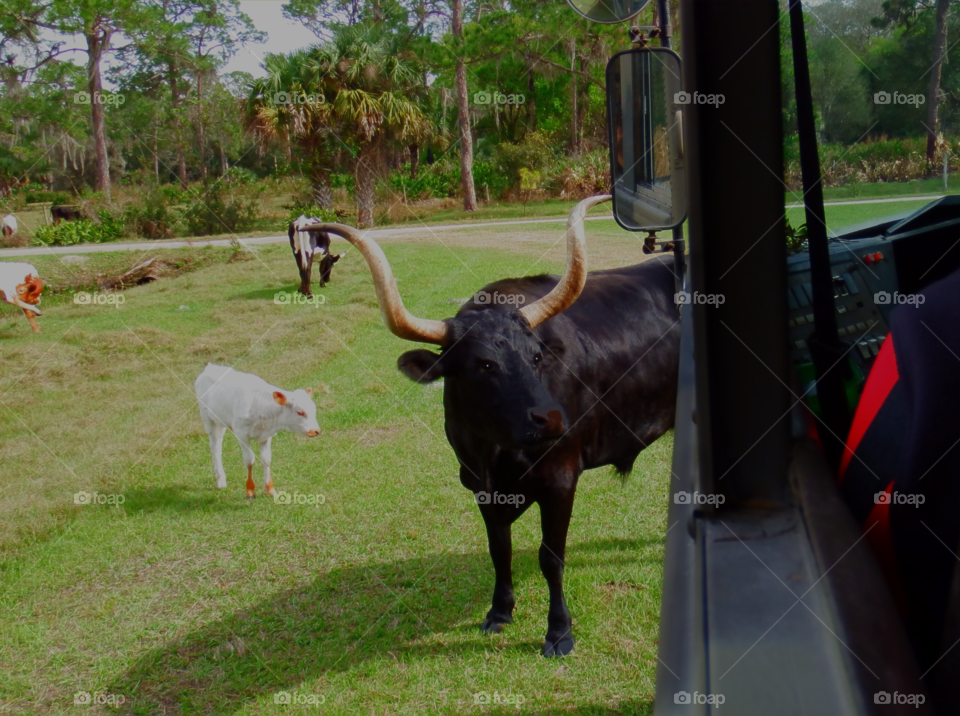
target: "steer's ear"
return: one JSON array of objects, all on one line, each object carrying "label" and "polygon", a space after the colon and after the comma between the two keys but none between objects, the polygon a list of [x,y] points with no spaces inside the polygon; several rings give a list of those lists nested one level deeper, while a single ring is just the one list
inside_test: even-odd
[{"label": "steer's ear", "polygon": [[312,395],[312,387],[309,387],[305,388],[305,392],[309,395]]},{"label": "steer's ear", "polygon": [[287,398],[282,392],[278,391],[274,391],[272,395],[276,403],[284,407],[287,403]]},{"label": "steer's ear", "polygon": [[425,383],[434,381],[443,376],[441,356],[426,349],[421,349],[406,352],[398,358],[398,367],[406,376],[415,381]]}]

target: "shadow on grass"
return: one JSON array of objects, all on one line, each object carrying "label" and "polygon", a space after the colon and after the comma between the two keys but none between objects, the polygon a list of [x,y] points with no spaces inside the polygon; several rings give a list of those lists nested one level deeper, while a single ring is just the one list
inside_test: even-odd
[{"label": "shadow on grass", "polygon": [[528,707],[518,707],[514,705],[501,706],[479,705],[456,711],[448,711],[443,708],[443,713],[452,715],[481,713],[485,716],[522,716],[529,714],[539,716],[569,716],[572,712],[580,716],[608,716],[613,713],[623,716],[647,716],[653,714],[653,700],[632,699],[625,701],[620,701],[616,708],[606,703],[578,703],[574,712],[567,707],[559,706],[543,708],[532,705]]},{"label": "shadow on grass", "polygon": [[[299,283],[292,283],[283,287],[259,289],[232,295],[229,299],[269,301],[273,303],[276,293],[282,293],[292,294],[297,292],[299,288]],[[319,285],[319,275],[317,275],[317,281]]]},{"label": "shadow on grass", "polygon": [[[249,509],[246,501],[242,499],[244,492],[244,483],[238,479],[224,491],[214,489],[215,479],[211,474],[208,478],[210,490],[203,491],[177,486],[167,486],[123,491],[125,499],[123,507],[129,513],[176,512],[191,514],[206,510],[215,510],[220,511]],[[238,499],[224,499],[232,497]]]},{"label": "shadow on grass", "polygon": [[[263,695],[292,690],[329,672],[342,672],[385,657],[404,663],[435,657],[454,659],[484,652],[492,643],[478,633],[475,641],[449,643],[443,636],[477,632],[479,623],[470,623],[476,612],[484,610],[491,595],[493,577],[487,553],[479,552],[428,556],[332,569],[301,588],[283,591],[147,653],[109,685],[108,692],[127,695],[126,714],[228,713],[242,708],[246,702]],[[570,547],[570,557],[596,565],[619,559],[612,551],[643,549],[642,540],[599,540]],[[514,565],[517,584],[539,574],[536,549],[515,552]],[[497,645],[499,649],[539,660],[540,640]],[[609,713],[609,707],[585,705],[578,713]],[[526,616],[541,621],[546,628],[546,612]]]}]

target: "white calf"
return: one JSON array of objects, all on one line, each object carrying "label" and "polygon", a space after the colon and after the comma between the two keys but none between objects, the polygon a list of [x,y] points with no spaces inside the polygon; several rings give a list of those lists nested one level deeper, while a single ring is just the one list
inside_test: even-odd
[{"label": "white calf", "polygon": [[272,438],[280,429],[315,437],[320,433],[311,388],[287,391],[272,385],[255,375],[241,372],[220,365],[208,364],[195,381],[195,390],[203,423],[208,434],[218,489],[226,488],[226,477],[222,462],[222,448],[225,431],[229,428],[240,443],[248,472],[247,497],[251,499],[256,495],[252,473],[255,457],[251,442],[258,441],[264,472],[264,483],[267,494],[273,496],[275,492],[270,472]]}]

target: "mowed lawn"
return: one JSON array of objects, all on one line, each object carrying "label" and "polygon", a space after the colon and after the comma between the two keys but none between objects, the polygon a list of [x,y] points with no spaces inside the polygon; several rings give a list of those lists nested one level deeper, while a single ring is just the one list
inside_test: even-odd
[{"label": "mowed lawn", "polygon": [[[643,453],[624,485],[607,469],[584,474],[568,540],[566,591],[578,643],[571,658],[547,661],[539,653],[546,628],[547,590],[538,566],[539,516],[535,506],[514,526],[516,621],[496,638],[477,630],[489,605],[493,580],[483,524],[470,493],[459,484],[456,459],[443,434],[442,388],[415,385],[397,372],[396,358],[414,345],[393,337],[382,325],[368,271],[354,249],[337,266],[321,306],[276,305],[273,294],[297,287],[290,248],[270,245],[249,260],[227,263],[229,250],[208,250],[209,266],[199,271],[126,291],[123,306],[74,305],[65,295],[45,296],[39,336],[12,307],[0,308],[0,599],[0,714],[271,714],[651,713],[654,688],[663,551],[672,441],[669,433]],[[258,498],[247,502],[240,448],[230,434],[224,442],[228,489],[216,491],[208,446],[195,403],[192,382],[208,361],[233,365],[287,388],[313,386],[322,433],[316,440],[281,432],[274,440],[273,478],[279,491],[323,497],[322,504],[277,504],[263,495],[257,464]],[[438,319],[454,314],[460,300],[495,278],[561,269],[560,226],[527,233],[542,239],[497,243],[475,231],[454,242],[447,234],[385,245],[407,305],[418,314]],[[640,257],[638,238],[596,223],[588,226],[594,267],[622,265]],[[81,490],[102,499],[123,504],[74,504]],[[79,691],[107,704],[73,705]],[[41,276],[59,258],[36,257]],[[276,704],[287,694],[301,705]]]}]

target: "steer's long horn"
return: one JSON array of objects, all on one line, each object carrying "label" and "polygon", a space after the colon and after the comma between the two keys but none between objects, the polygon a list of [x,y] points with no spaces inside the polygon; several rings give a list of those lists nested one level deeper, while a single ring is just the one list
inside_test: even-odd
[{"label": "steer's long horn", "polygon": [[364,236],[354,228],[338,223],[318,223],[305,228],[309,230],[326,231],[341,236],[355,246],[363,256],[371,271],[383,319],[390,331],[399,337],[408,340],[443,345],[447,339],[448,328],[444,321],[420,318],[411,314],[404,306],[388,261],[382,250],[376,242]]},{"label": "steer's long horn", "polygon": [[590,197],[579,202],[570,213],[567,223],[567,260],[563,276],[553,290],[542,298],[520,309],[532,328],[567,309],[576,301],[584,287],[587,275],[586,240],[583,227],[585,214],[593,207],[611,199],[611,194]]}]

